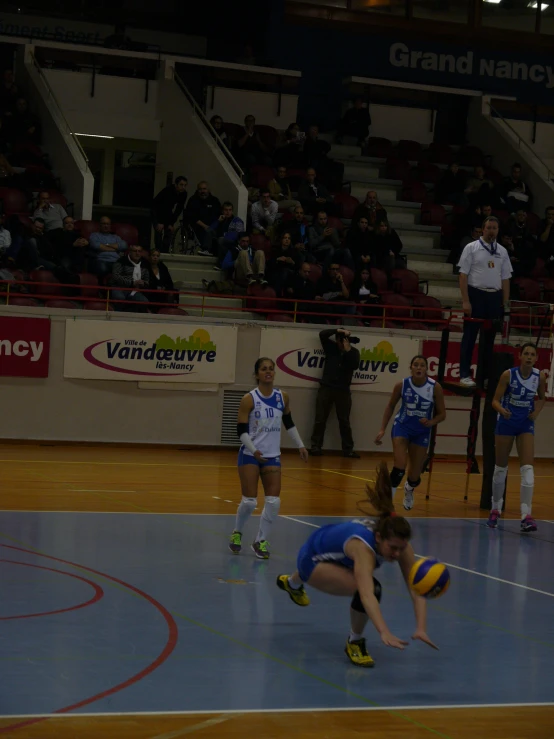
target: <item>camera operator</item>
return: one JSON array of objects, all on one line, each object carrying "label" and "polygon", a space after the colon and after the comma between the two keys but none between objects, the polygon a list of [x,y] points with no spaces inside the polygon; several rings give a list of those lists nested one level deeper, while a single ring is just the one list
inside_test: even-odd
[{"label": "camera operator", "polygon": [[[312,434],[310,454],[314,456],[321,456],[327,420],[333,404],[335,406],[341,437],[343,456],[348,458],[359,459],[359,455],[353,449],[354,445],[350,423],[350,413],[352,403],[350,389],[353,372],[359,367],[360,357],[359,351],[352,347],[352,343],[359,343],[359,338],[349,336],[351,332],[342,328],[337,328],[322,330],[319,335],[321,343],[325,353],[325,361],[323,374],[317,396],[315,420]],[[331,340],[332,335],[336,337],[335,341]]]}]

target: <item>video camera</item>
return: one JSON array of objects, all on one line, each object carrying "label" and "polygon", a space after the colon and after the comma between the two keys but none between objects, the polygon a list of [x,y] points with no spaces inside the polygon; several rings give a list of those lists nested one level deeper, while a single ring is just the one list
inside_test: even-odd
[{"label": "video camera", "polygon": [[351,345],[352,344],[359,344],[360,342],[360,338],[355,336],[349,335],[351,336],[345,336],[345,334],[341,332],[337,331],[336,334],[336,340],[339,341],[343,341],[347,337]]}]

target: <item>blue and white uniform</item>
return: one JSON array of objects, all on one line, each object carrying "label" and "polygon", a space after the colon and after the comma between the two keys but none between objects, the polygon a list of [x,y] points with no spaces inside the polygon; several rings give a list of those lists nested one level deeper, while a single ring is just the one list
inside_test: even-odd
[{"label": "blue and white uniform", "polygon": [[408,377],[403,380],[401,394],[401,407],[395,417],[391,432],[392,438],[397,437],[406,438],[410,443],[425,447],[429,445],[431,430],[420,423],[421,419],[432,419],[434,415],[434,399],[435,381],[428,377],[424,385],[418,386],[413,383],[412,378]]},{"label": "blue and white uniform", "polygon": [[499,413],[495,431],[496,435],[515,436],[526,433],[534,434],[534,422],[527,417],[534,411],[534,400],[539,388],[540,378],[540,371],[534,367],[527,379],[522,378],[519,368],[511,368],[510,373],[509,383],[504,395],[501,400],[501,406],[511,412],[511,417],[507,420]]},{"label": "blue and white uniform", "polygon": [[260,463],[249,450],[242,446],[239,451],[238,466],[253,464],[263,467],[268,466],[280,466],[280,449],[281,421],[285,406],[283,395],[279,389],[274,389],[270,397],[264,397],[257,388],[250,392],[254,406],[249,415],[249,434],[255,446],[267,461]]},{"label": "blue and white uniform", "polygon": [[320,528],[311,535],[299,551],[297,562],[297,569],[303,582],[307,582],[318,562],[333,562],[353,570],[354,562],[344,553],[344,548],[347,542],[354,538],[363,541],[375,556],[377,569],[382,563],[384,559],[378,553],[373,529],[375,522],[369,519],[351,521],[344,523],[327,525]]}]

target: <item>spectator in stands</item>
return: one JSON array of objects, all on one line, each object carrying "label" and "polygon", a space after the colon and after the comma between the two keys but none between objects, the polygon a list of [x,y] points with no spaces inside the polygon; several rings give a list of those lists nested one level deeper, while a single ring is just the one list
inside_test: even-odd
[{"label": "spectator in stands", "polygon": [[485,177],[485,171],[483,167],[479,165],[474,167],[473,175],[467,179],[466,185],[464,190],[470,205],[475,208],[484,203],[489,203],[493,194],[494,184],[491,180]]},{"label": "spectator in stands", "polygon": [[231,144],[230,139],[224,128],[224,123],[222,117],[218,115],[213,115],[211,119],[210,118],[210,123],[216,132],[223,143],[229,148]]},{"label": "spectator in stands", "polygon": [[51,271],[55,270],[57,266],[55,260],[56,254],[53,246],[45,232],[45,224],[43,219],[37,217],[33,219],[30,233],[25,233],[14,246],[15,247],[13,255],[16,267],[28,273],[34,270],[43,268]]},{"label": "spectator in stands", "polygon": [[387,212],[378,200],[378,196],[376,191],[372,190],[367,192],[365,201],[356,208],[353,214],[352,223],[356,223],[361,217],[367,218],[369,231],[373,231],[379,222],[387,219]]},{"label": "spectator in stands", "polygon": [[371,117],[368,109],[364,104],[363,98],[357,97],[354,101],[353,107],[349,108],[343,116],[337,127],[337,131],[336,142],[340,144],[344,136],[351,136],[357,139],[357,146],[362,146],[369,133],[369,128],[371,124]]},{"label": "spectator in stands", "polygon": [[308,212],[313,215],[317,214],[322,208],[328,213],[334,212],[332,197],[326,187],[317,178],[316,170],[312,167],[307,170],[306,180],[302,181],[298,189],[298,197],[304,208]]},{"label": "spectator in stands", "polygon": [[[175,289],[169,270],[163,261],[161,261],[161,254],[159,250],[155,249],[151,252],[149,267],[150,271],[149,282],[149,288],[158,291],[155,295],[150,293],[148,298],[151,303],[177,303],[179,299],[178,295],[172,293]],[[159,305],[156,309],[158,311]]]},{"label": "spectator in stands", "polygon": [[33,215],[33,218],[41,218],[44,222],[45,226],[45,230],[48,234],[51,241],[61,244],[63,236],[63,221],[67,214],[64,208],[58,204],[50,202],[50,194],[46,190],[39,193],[38,205]]},{"label": "spectator in stands", "polygon": [[344,164],[329,157],[331,146],[327,141],[319,139],[319,130],[318,126],[313,124],[309,126],[303,149],[304,156],[308,167],[312,167],[318,171],[320,176],[331,190],[338,190],[341,188],[344,174]]},{"label": "spectator in stands", "polygon": [[301,301],[314,301],[316,296],[316,287],[313,281],[310,280],[312,265],[306,261],[300,264],[298,270],[289,277],[285,287],[285,295],[295,301],[296,305],[296,316],[298,320],[314,323],[319,322],[319,317],[305,314],[314,313],[317,307],[313,304],[300,302]]},{"label": "spectator in stands", "polygon": [[305,133],[301,131],[299,125],[295,123],[290,125],[285,132],[285,143],[276,149],[273,160],[275,167],[283,166],[296,169],[303,169],[307,167],[307,164],[303,149],[306,137]]},{"label": "spectator in stands", "polygon": [[[326,315],[347,314],[355,314],[355,304],[346,304],[350,299],[350,291],[344,282],[339,263],[331,262],[322,276],[318,281],[316,285],[316,301],[323,304],[319,306],[319,310]],[[327,303],[340,303],[337,305],[330,305]]]},{"label": "spectator in stands", "polygon": [[293,199],[289,181],[287,177],[287,169],[284,165],[276,168],[276,175],[268,184],[268,188],[270,193],[271,199],[277,202],[279,211],[291,210],[300,204],[298,201]]},{"label": "spectator in stands", "polygon": [[346,235],[345,245],[349,250],[354,260],[357,270],[364,266],[368,266],[371,260],[371,253],[373,234],[369,229],[369,223],[366,217],[362,215],[357,222],[353,222]]},{"label": "spectator in stands", "polygon": [[469,201],[464,191],[466,186],[467,176],[465,171],[460,170],[458,162],[452,162],[447,170],[436,186],[435,191],[435,202],[439,204],[448,203],[452,203],[457,206],[468,207]]},{"label": "spectator in stands", "polygon": [[182,176],[178,176],[174,183],[162,189],[155,197],[152,204],[152,219],[155,232],[155,243],[158,250],[165,253],[169,252],[172,237],[174,230],[174,225],[183,211],[185,206],[188,195],[187,191],[188,181],[186,177]]},{"label": "spectator in stands", "polygon": [[[492,320],[492,329],[486,329],[487,336],[483,343],[485,354],[483,358],[483,366],[489,369],[492,365],[492,356],[497,322],[502,318],[505,308],[509,308],[510,290],[510,280],[512,269],[507,251],[503,246],[497,244],[499,225],[498,218],[490,217],[483,222],[483,234],[481,238],[467,245],[464,249],[458,265],[460,267],[459,282],[464,313],[469,318]],[[471,363],[474,346],[481,327],[480,322],[464,321],[464,325],[460,356],[460,385],[467,387],[475,387],[476,383],[471,377]]]},{"label": "spectator in stands", "polygon": [[[502,236],[501,243],[508,251],[514,272],[514,277],[529,277],[535,265],[537,255],[536,246],[536,242],[528,225],[528,216],[527,212],[524,208],[520,208],[513,217],[512,215],[502,229]],[[504,242],[508,238],[508,244]]]},{"label": "spectator in stands", "polygon": [[527,210],[531,210],[531,205],[532,195],[528,185],[522,179],[522,168],[520,163],[517,162],[512,165],[511,174],[505,181],[501,189],[500,195],[506,209],[511,213],[515,212],[522,207]]},{"label": "spectator in stands", "polygon": [[0,257],[2,257],[6,251],[11,245],[12,241],[10,232],[5,226],[5,215],[2,213],[0,213]]},{"label": "spectator in stands", "polygon": [[210,226],[218,217],[222,210],[221,204],[218,198],[211,194],[207,181],[200,181],[197,186],[197,190],[188,201],[185,212],[185,218],[192,228],[203,252],[211,253],[212,239],[213,237],[210,231]]},{"label": "spectator in stands", "polygon": [[89,245],[88,240],[82,237],[81,233],[75,229],[75,220],[70,216],[66,216],[63,220],[63,228],[60,253],[60,263],[68,272],[77,273],[83,272],[85,268],[85,261],[86,249]]},{"label": "spectator in stands", "polygon": [[372,235],[370,250],[371,261],[371,265],[386,272],[390,276],[391,270],[397,267],[405,267],[405,262],[399,257],[403,247],[402,242],[396,231],[392,228],[387,220],[381,220]]},{"label": "spectator in stands", "polygon": [[244,131],[238,136],[236,153],[238,161],[244,169],[248,170],[255,165],[262,165],[271,166],[270,152],[262,140],[255,128],[255,117],[252,115],[247,115],[244,120]]},{"label": "spectator in stands", "polygon": [[137,303],[136,308],[129,305],[114,303],[115,310],[132,310],[140,312],[148,312],[148,297],[140,291],[140,287],[148,290],[151,272],[148,262],[142,258],[142,247],[138,245],[130,245],[127,255],[122,256],[113,266],[112,276],[113,286],[129,288],[137,288],[130,291],[126,290],[111,289],[110,298],[115,301],[132,301]]},{"label": "spectator in stands", "polygon": [[358,306],[358,312],[365,317],[374,317],[380,314],[379,309],[372,307],[380,303],[380,299],[377,286],[372,281],[370,271],[368,267],[364,267],[357,274],[351,287],[350,293],[352,298]]},{"label": "spectator in stands", "polygon": [[273,235],[278,212],[278,205],[275,201],[271,199],[270,191],[266,188],[260,190],[260,195],[259,200],[252,205],[251,214],[252,225],[255,233],[263,234],[271,239]]},{"label": "spectator in stands", "polygon": [[309,245],[310,251],[318,262],[323,263],[328,258],[332,257],[336,250],[340,249],[340,240],[337,229],[329,226],[327,213],[321,209],[317,214],[315,219],[309,229]]},{"label": "spectator in stands", "polygon": [[15,187],[17,183],[17,177],[15,171],[10,164],[8,160],[4,154],[0,152],[0,187]]},{"label": "spectator in stands", "polygon": [[[239,233],[244,232],[244,223],[240,217],[234,215],[233,204],[229,201],[225,201],[222,205],[222,211],[218,218],[210,226],[210,230],[213,238],[217,243],[217,262],[215,268],[220,269],[228,250],[237,242]],[[204,251],[198,253],[207,255]]]},{"label": "spectator in stands", "polygon": [[296,273],[301,262],[301,256],[299,252],[293,248],[290,233],[286,231],[281,234],[279,246],[274,251],[271,258],[268,263],[267,270],[268,282],[275,290],[277,297],[281,297],[286,283],[290,280],[291,276]]},{"label": "spectator in stands", "polygon": [[27,142],[40,145],[41,137],[41,128],[39,118],[29,110],[27,101],[20,96],[16,101],[15,109],[9,118],[10,136],[11,143],[21,144]]},{"label": "spectator in stands", "polygon": [[107,216],[102,216],[100,220],[100,230],[91,234],[89,245],[89,249],[93,262],[89,265],[89,269],[94,272],[100,277],[110,274],[115,263],[120,259],[122,254],[127,250],[127,244],[117,235],[112,233],[111,226],[111,219]]},{"label": "spectator in stands", "polygon": [[538,254],[545,262],[545,266],[552,277],[554,273],[554,206],[546,207],[545,218],[541,220],[538,230],[539,237],[538,242]]},{"label": "spectator in stands", "polygon": [[4,69],[2,76],[2,80],[0,84],[0,119],[7,114],[10,114],[15,106],[18,95],[18,89],[15,83],[13,69]]},{"label": "spectator in stands", "polygon": [[262,249],[254,251],[250,243],[250,236],[245,232],[239,234],[238,239],[238,244],[228,251],[227,255],[221,268],[227,272],[234,270],[234,280],[236,284],[244,287],[257,282],[263,285],[267,284],[265,277],[265,255]]},{"label": "spectator in stands", "polygon": [[454,246],[451,250],[447,259],[447,262],[453,264],[453,274],[458,275],[459,271],[458,263],[462,253],[466,245],[479,239],[482,235],[482,227],[479,225],[474,225],[469,233],[464,234],[460,239],[459,244]]}]

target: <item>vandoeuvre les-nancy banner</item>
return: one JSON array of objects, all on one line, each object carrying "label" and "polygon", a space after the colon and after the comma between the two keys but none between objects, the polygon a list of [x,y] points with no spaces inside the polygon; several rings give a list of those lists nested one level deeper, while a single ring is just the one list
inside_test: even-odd
[{"label": "vandoeuvre les-nancy banner", "polygon": [[237,338],[237,327],[193,324],[121,322],[109,321],[67,320],[66,325],[64,377],[72,378],[133,381],[184,383],[188,382],[216,384],[234,382]]},{"label": "vandoeuvre les-nancy banner", "polygon": [[[276,384],[285,387],[315,387],[322,375],[325,358],[318,331],[311,331],[279,329],[262,329],[260,352],[260,356],[266,356],[276,360]],[[355,346],[360,351],[360,365],[354,372],[351,386],[353,390],[380,392],[390,392],[396,383],[409,374],[410,359],[419,352],[419,341],[403,337],[384,337],[360,333],[361,342]]]}]

